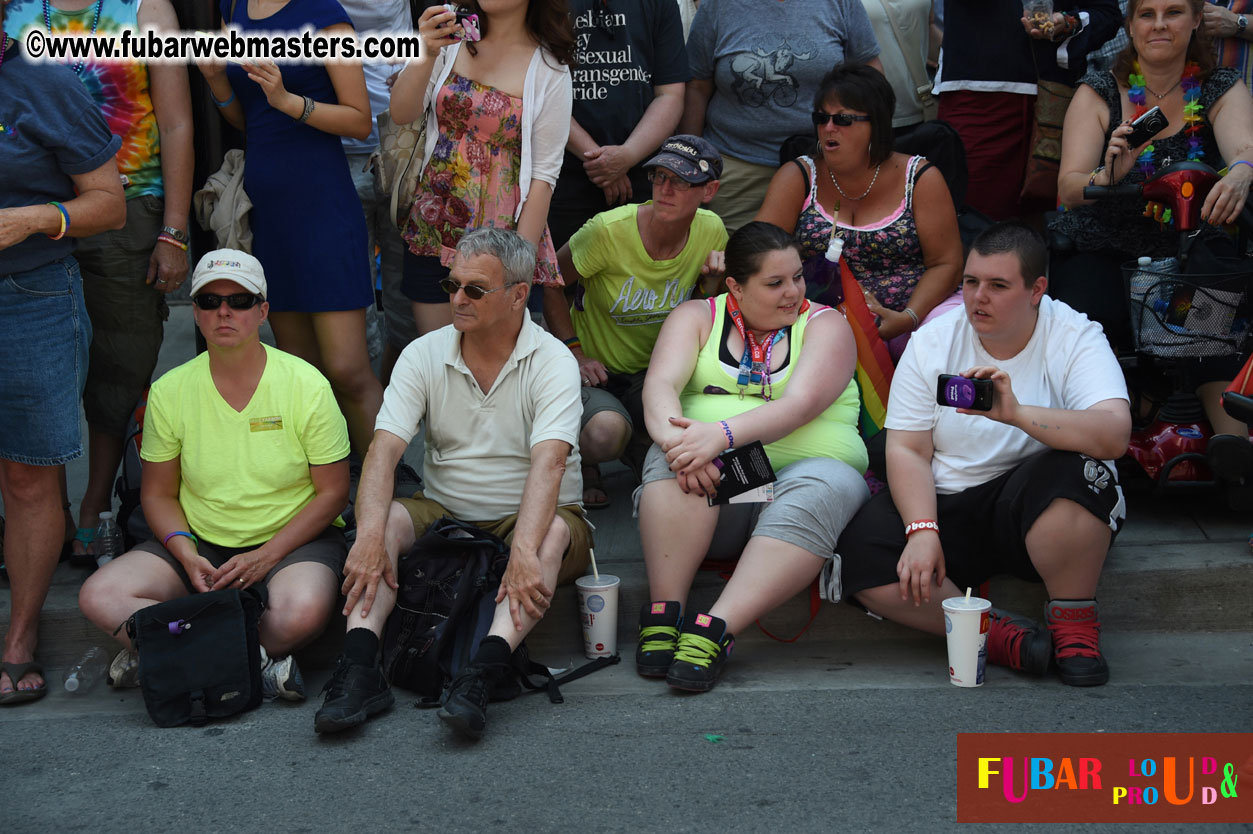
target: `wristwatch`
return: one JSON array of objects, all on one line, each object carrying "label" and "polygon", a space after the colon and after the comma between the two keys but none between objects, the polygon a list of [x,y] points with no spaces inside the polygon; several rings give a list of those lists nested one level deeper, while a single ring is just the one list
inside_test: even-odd
[{"label": "wristwatch", "polygon": [[1239,15],[1236,19],[1236,30],[1235,34],[1238,35],[1242,34],[1246,28],[1248,23],[1248,18],[1244,15]]},{"label": "wristwatch", "polygon": [[186,244],[189,242],[189,237],[188,232],[167,225],[162,227],[161,232],[168,235],[181,243]]}]

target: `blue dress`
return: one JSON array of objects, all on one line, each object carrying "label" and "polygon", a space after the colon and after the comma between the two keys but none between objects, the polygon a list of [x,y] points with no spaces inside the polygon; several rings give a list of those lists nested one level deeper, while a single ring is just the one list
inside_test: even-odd
[{"label": "blue dress", "polygon": [[[227,63],[227,76],[244,112],[246,129],[244,189],[254,205],[250,217],[255,255],[264,267],[272,312],[318,312],[361,309],[374,303],[365,220],[339,136],[323,132],[288,116],[270,106],[261,87],[237,64]],[[295,33],[310,25],[316,31],[335,24],[352,22],[336,0],[292,0],[274,15],[256,21],[248,17],[246,0],[236,3],[234,23],[243,31]],[[285,89],[325,104],[338,102],[326,68],[316,64],[280,64]],[[224,19],[229,15],[231,0],[222,0],[220,7]]]}]

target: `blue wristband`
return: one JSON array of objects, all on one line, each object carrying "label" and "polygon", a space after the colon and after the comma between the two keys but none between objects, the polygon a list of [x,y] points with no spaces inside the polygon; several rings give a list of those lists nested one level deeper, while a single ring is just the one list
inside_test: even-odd
[{"label": "blue wristband", "polygon": [[728,444],[727,448],[729,449],[734,447],[734,440],[732,432],[727,421],[723,420],[718,422],[727,438]]},{"label": "blue wristband", "polygon": [[187,531],[173,531],[166,536],[163,540],[163,546],[168,546],[168,542],[173,538],[178,537],[188,537],[198,548],[199,541],[195,535]]}]

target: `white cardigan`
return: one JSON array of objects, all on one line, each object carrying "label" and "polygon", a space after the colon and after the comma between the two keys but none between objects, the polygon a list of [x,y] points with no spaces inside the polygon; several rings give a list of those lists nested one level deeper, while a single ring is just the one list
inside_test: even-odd
[{"label": "white cardigan", "polygon": [[[519,177],[520,199],[514,219],[518,220],[527,199],[532,179],[539,179],[555,186],[562,164],[571,121],[573,94],[569,68],[561,64],[541,47],[537,47],[529,65],[524,82],[521,133],[522,140]],[[423,172],[432,155],[439,136],[436,109],[430,106],[434,96],[451,74],[461,42],[442,49],[436,60],[423,102],[424,112],[428,107],[426,142],[422,162]]]}]

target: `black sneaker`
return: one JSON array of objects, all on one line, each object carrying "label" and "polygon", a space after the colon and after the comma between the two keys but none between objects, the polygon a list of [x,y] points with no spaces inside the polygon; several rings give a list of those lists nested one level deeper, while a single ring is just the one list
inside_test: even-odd
[{"label": "black sneaker", "polygon": [[690,623],[685,622],[679,635],[673,661],[666,676],[666,681],[671,687],[688,691],[703,692],[713,689],[722,668],[734,645],[734,637],[726,631],[726,621],[708,614],[697,614]]},{"label": "black sneaker", "polygon": [[319,733],[338,732],[362,724],[371,716],[392,706],[395,699],[381,670],[377,665],[371,666],[351,662],[342,655],[332,676],[322,690],[327,694],[323,704],[315,714],[315,730]]},{"label": "black sneaker", "polygon": [[637,671],[641,676],[659,678],[665,677],[673,661],[681,623],[681,605],[676,601],[647,602],[641,607],[639,638],[636,654]]},{"label": "black sneaker", "polygon": [[1109,676],[1108,666],[1100,650],[1099,639],[1100,624],[1095,600],[1051,600],[1047,603],[1046,616],[1048,628],[1052,635],[1055,665],[1062,682],[1073,686],[1092,686],[1106,684]]},{"label": "black sneaker", "polygon": [[495,685],[509,670],[508,664],[471,663],[462,669],[449,685],[438,714],[439,718],[462,734],[473,739],[481,738],[486,722],[486,708]]},{"label": "black sneaker", "polygon": [[1050,633],[1033,620],[992,607],[989,613],[990,627],[987,639],[988,662],[1007,667],[1036,676],[1043,676],[1047,673],[1052,653],[1052,639]]}]

